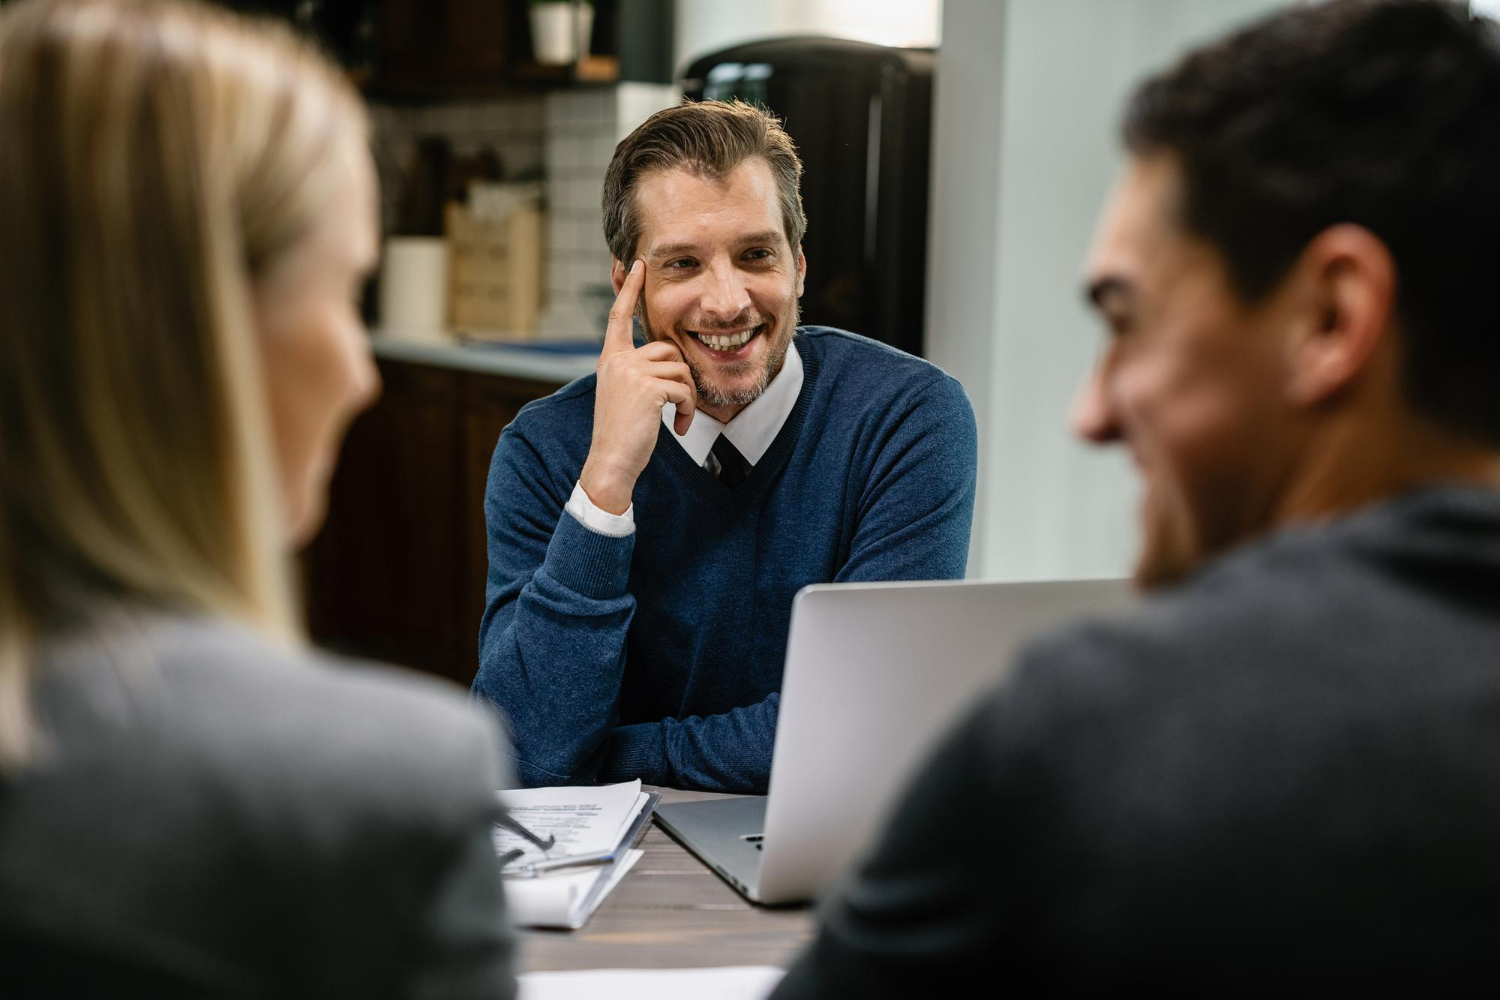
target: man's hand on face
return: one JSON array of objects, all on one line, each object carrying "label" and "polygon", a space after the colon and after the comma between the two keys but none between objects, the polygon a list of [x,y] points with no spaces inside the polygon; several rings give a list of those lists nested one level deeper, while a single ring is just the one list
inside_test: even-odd
[{"label": "man's hand on face", "polygon": [[633,342],[633,317],[645,278],[645,264],[637,259],[625,279],[611,310],[598,368],[591,447],[579,480],[592,504],[609,513],[622,514],[630,507],[635,483],[649,461],[656,441],[664,404],[676,404],[675,432],[685,434],[695,412],[696,392],[691,375],[676,345],[659,340],[635,349]]}]

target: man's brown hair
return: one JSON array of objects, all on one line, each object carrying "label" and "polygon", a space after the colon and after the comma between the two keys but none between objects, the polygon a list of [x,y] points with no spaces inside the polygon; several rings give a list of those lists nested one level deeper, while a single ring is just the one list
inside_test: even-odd
[{"label": "man's brown hair", "polygon": [[747,160],[757,156],[767,162],[777,185],[785,234],[793,251],[799,247],[807,225],[800,194],[802,165],[792,141],[775,117],[762,109],[739,101],[690,101],[655,114],[619,143],[605,174],[602,195],[604,237],[614,258],[629,266],[636,253],[642,228],[633,193],[638,180],[652,170],[681,168],[719,180]]}]

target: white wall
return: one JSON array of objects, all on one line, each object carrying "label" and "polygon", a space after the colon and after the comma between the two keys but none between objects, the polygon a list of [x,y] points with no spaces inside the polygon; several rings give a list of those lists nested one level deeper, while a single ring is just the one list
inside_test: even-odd
[{"label": "white wall", "polygon": [[1186,47],[1283,3],[1276,0],[948,0],[943,6],[936,98],[929,273],[928,354],[962,380],[975,406],[980,432],[980,493],[969,575],[996,579],[1034,579],[1121,574],[1129,570],[1136,543],[1136,488],[1123,455],[1090,451],[1070,438],[1065,419],[1075,391],[1102,339],[1100,328],[1083,307],[1079,287],[1082,263],[1102,201],[1122,161],[1116,136],[1118,116],[1129,90],[1146,72],[1164,66]]},{"label": "white wall", "polygon": [[773,37],[807,34],[826,35],[881,44],[932,48],[941,41],[941,0],[758,0],[752,4],[739,0],[683,0],[677,6],[674,40],[678,75],[695,58],[735,44]]}]

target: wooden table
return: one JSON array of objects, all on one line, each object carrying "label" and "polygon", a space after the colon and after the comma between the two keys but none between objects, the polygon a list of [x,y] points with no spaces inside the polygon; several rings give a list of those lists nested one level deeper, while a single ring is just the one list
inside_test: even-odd
[{"label": "wooden table", "polygon": [[[742,965],[785,965],[812,938],[813,912],[810,908],[768,909],[750,905],[700,861],[653,824],[639,845],[645,854],[579,931],[523,931],[520,955],[520,971],[553,971],[598,968],[661,968]],[[726,797],[709,793],[660,790],[663,804]]]}]

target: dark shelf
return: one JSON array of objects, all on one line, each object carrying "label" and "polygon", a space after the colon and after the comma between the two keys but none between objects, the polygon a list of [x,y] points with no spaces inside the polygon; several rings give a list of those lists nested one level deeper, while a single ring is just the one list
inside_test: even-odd
[{"label": "dark shelf", "polygon": [[288,21],[341,61],[364,95],[384,100],[421,102],[499,96],[550,89],[613,84],[622,80],[656,83],[671,83],[674,0],[592,0],[595,15],[589,55],[570,65],[543,65],[533,61],[528,0],[275,0],[215,0],[234,9]]},{"label": "dark shelf", "polygon": [[511,76],[517,81],[535,82],[564,86],[575,84],[611,84],[620,80],[620,60],[614,56],[590,55],[572,64],[543,64],[532,62],[521,62],[511,68]]}]

